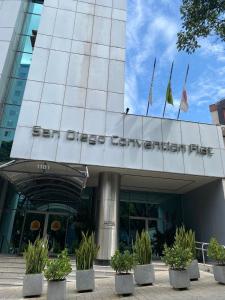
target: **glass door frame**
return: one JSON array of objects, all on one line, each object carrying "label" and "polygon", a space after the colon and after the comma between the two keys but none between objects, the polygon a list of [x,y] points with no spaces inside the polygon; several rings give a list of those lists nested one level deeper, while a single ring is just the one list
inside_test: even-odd
[{"label": "glass door frame", "polygon": [[65,216],[67,217],[66,224],[65,241],[65,245],[66,243],[67,233],[69,218],[69,214],[67,213],[58,212],[44,211],[29,210],[25,211],[25,214],[23,222],[21,235],[19,245],[19,254],[21,251],[22,241],[24,234],[24,230],[26,222],[27,216],[27,215],[31,213],[39,215],[41,214],[46,216],[45,217],[43,232],[43,238],[47,238],[48,234],[47,235],[48,225],[49,217],[50,215]]},{"label": "glass door frame", "polygon": [[[141,220],[145,221],[145,230],[147,231],[149,229],[148,222],[151,221],[157,221],[158,223],[159,219],[159,218],[143,217],[130,216],[129,218],[129,222],[130,224],[130,220]],[[129,223],[129,227],[130,229],[130,225]]]}]

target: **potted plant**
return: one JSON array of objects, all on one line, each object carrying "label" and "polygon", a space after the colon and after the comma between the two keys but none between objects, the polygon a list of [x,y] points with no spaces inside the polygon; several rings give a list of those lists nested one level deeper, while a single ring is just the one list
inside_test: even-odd
[{"label": "potted plant", "polygon": [[25,262],[26,266],[26,270],[25,275],[23,279],[23,297],[30,297],[39,296],[42,294],[43,288],[43,272],[48,256],[48,244],[46,240],[40,239],[38,238],[33,244],[29,242],[28,246],[24,253]]},{"label": "potted plant", "polygon": [[93,233],[89,236],[86,234],[82,233],[82,239],[78,249],[75,251],[76,261],[76,288],[78,292],[91,291],[95,290],[95,285],[93,265],[95,259],[99,250],[99,248],[95,243],[94,239],[94,235]]},{"label": "potted plant", "polygon": [[175,244],[171,247],[167,247],[166,244],[163,252],[163,256],[164,255],[162,259],[169,267],[169,271],[170,285],[175,289],[186,289],[190,287],[190,283],[189,274],[187,268],[187,266],[191,263],[192,259],[192,253],[190,249],[181,247],[179,244],[173,243]]},{"label": "potted plant", "polygon": [[133,244],[134,262],[135,266],[134,267],[134,276],[135,280],[138,285],[144,285],[153,284],[155,281],[154,265],[151,263],[152,259],[152,250],[150,237],[148,232],[146,231],[142,231],[140,235],[137,231],[136,235],[136,239],[134,245]]},{"label": "potted plant", "polygon": [[214,238],[213,237],[210,241],[210,244],[209,244],[207,253],[210,258],[215,261],[215,266],[214,264],[213,269],[214,277],[217,282],[225,284],[225,250],[224,246],[219,244],[217,240]]},{"label": "potted plant", "polygon": [[72,270],[70,259],[69,259],[67,250],[65,249],[58,255],[56,259],[49,259],[47,262],[47,267],[44,273],[45,276],[48,281],[47,299],[50,300],[65,300],[66,298],[66,278],[67,276]]},{"label": "potted plant", "polygon": [[192,259],[191,264],[187,267],[190,279],[191,280],[197,280],[200,278],[200,274],[199,269],[198,262],[196,258],[196,247],[195,234],[192,230],[186,231],[184,225],[176,230],[175,239],[175,241],[176,243],[181,245],[181,247],[190,249],[192,254]]},{"label": "potted plant", "polygon": [[111,258],[111,267],[116,271],[115,280],[115,290],[116,294],[121,295],[128,295],[133,294],[134,290],[133,274],[129,273],[133,267],[134,263],[133,260],[133,256],[130,252],[126,250],[124,253],[120,253],[120,252],[118,249],[113,256]]}]

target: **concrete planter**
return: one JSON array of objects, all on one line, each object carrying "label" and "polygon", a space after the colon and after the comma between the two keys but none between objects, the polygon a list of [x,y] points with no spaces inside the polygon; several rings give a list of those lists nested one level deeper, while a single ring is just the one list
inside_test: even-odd
[{"label": "concrete planter", "polygon": [[138,285],[149,285],[154,283],[155,281],[155,277],[154,266],[151,264],[148,264],[144,265],[136,265],[134,269],[134,276],[135,280]]},{"label": "concrete planter", "polygon": [[88,270],[77,270],[76,273],[76,288],[78,292],[93,291],[95,288],[95,279],[94,270],[92,269]]},{"label": "concrete planter", "polygon": [[66,280],[61,280],[63,281],[48,281],[47,298],[47,300],[66,300]]},{"label": "concrete planter", "polygon": [[218,282],[224,284],[225,284],[225,266],[215,265],[213,267],[214,279]]},{"label": "concrete planter", "polygon": [[43,274],[26,274],[23,279],[23,297],[28,297],[41,296],[43,289]]},{"label": "concrete planter", "polygon": [[175,289],[188,289],[190,287],[190,283],[189,274],[187,270],[173,270],[169,269],[169,273],[170,285]]},{"label": "concrete planter", "polygon": [[189,265],[187,269],[188,271],[190,280],[198,280],[200,278],[200,274],[199,269],[198,262],[197,260],[193,260],[191,264]]},{"label": "concrete planter", "polygon": [[115,277],[115,290],[116,294],[121,295],[129,295],[134,293],[134,289],[133,274],[116,274]]}]

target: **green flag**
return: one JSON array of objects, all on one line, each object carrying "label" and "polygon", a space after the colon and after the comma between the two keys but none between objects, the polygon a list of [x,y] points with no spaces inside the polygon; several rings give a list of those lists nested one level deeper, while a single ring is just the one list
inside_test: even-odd
[{"label": "green flag", "polygon": [[166,102],[169,104],[173,105],[173,98],[171,85],[171,81],[170,79],[167,87],[166,96]]}]

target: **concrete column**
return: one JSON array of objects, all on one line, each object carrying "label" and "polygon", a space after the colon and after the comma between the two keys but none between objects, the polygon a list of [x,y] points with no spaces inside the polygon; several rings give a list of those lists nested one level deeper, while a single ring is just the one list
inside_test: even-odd
[{"label": "concrete column", "polygon": [[98,244],[100,248],[97,259],[97,263],[106,264],[110,261],[112,254],[113,256],[118,245],[118,222],[119,218],[118,213],[119,202],[120,182],[120,175],[115,173],[101,173],[99,179],[98,216],[97,239]]}]

